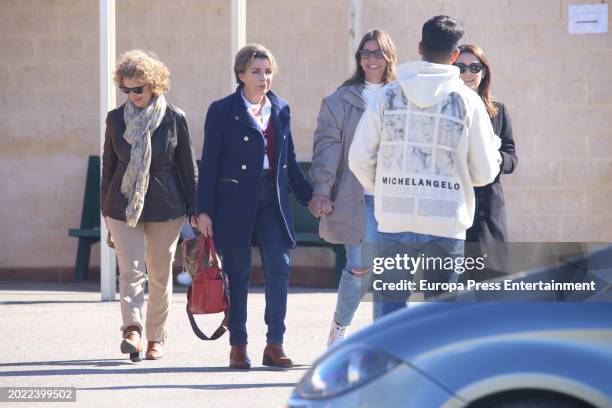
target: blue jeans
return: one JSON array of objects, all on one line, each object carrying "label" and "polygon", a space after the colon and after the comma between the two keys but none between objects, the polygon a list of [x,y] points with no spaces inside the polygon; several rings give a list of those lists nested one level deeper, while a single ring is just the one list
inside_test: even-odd
[{"label": "blue jeans", "polygon": [[[340,279],[337,301],[334,317],[337,323],[343,326],[350,325],[353,319],[355,313],[363,297],[370,287],[372,275],[370,271],[357,277],[352,271],[356,268],[370,268],[372,264],[372,260],[377,253],[378,227],[374,214],[374,197],[370,195],[364,195],[365,207],[364,211],[365,223],[365,230],[364,239],[361,244],[345,244],[346,252],[347,262]],[[381,303],[373,302],[373,317],[375,319],[381,315]]]},{"label": "blue jeans", "polygon": [[[378,256],[382,258],[395,258],[398,254],[402,257],[406,255],[412,258],[419,258],[423,260],[438,258],[443,259],[443,263],[431,262],[427,268],[420,267],[423,271],[423,279],[433,283],[443,283],[456,281],[457,276],[453,268],[445,269],[444,264],[449,257],[453,263],[456,259],[464,256],[464,240],[436,236],[411,232],[393,233],[378,232],[379,250]],[[383,302],[382,309],[383,316],[399,309],[406,307],[406,302],[410,294],[410,290],[388,290],[375,291],[375,298]],[[414,271],[407,269],[402,264],[402,268],[393,268],[387,269],[376,277],[386,283],[398,284],[404,281],[413,281]],[[425,299],[430,299],[445,293],[440,289],[431,289],[424,292]]]},{"label": "blue jeans", "polygon": [[[282,219],[280,215],[274,189],[269,176],[266,172],[260,189],[253,232],[253,237],[259,248],[265,279],[265,297],[266,303],[264,319],[268,329],[266,336],[268,343],[282,344],[285,330],[285,323],[290,267],[290,244],[287,239]],[[237,249],[226,249],[222,251],[223,267],[228,276],[230,291],[229,329],[231,345],[246,345],[248,336],[246,328],[247,316],[247,300],[251,269],[251,248],[239,248]]]}]

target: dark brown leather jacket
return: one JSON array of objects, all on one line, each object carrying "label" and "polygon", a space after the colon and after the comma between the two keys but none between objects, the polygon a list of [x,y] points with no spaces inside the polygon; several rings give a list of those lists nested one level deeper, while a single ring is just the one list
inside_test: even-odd
[{"label": "dark brown leather jacket", "polygon": [[[165,221],[178,218],[187,214],[192,214],[195,207],[195,192],[197,184],[197,168],[195,156],[184,112],[168,103],[164,117],[151,138],[152,152],[149,183],[142,212],[139,221],[150,222]],[[107,116],[102,168],[101,189],[101,206],[103,215],[126,222],[125,211],[128,199],[119,191],[130,158],[131,146],[122,138],[125,129],[124,114],[124,104],[118,108],[109,112]]]}]

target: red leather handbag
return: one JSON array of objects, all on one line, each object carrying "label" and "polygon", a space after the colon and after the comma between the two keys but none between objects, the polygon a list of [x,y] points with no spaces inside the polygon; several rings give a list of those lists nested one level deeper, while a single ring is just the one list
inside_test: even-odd
[{"label": "red leather handbag", "polygon": [[[192,329],[198,338],[205,340],[214,340],[222,336],[227,329],[227,321],[229,309],[229,286],[226,274],[222,270],[219,258],[212,238],[206,238],[200,234],[196,239],[183,241],[182,246],[184,257],[191,257],[192,261],[186,260],[185,264],[191,263],[195,272],[192,278],[192,282],[187,292],[187,303],[186,310]],[[194,318],[195,314],[211,314],[224,312],[224,318],[221,324],[209,338],[199,328]],[[197,256],[194,266],[193,264],[193,255]],[[194,247],[198,248],[194,254]]]}]

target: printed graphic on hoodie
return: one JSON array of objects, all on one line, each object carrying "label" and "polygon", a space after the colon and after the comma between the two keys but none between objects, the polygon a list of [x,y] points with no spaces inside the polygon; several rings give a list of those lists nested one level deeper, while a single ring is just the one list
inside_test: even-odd
[{"label": "printed graphic on hoodie", "polygon": [[384,97],[382,138],[378,157],[380,169],[382,173],[382,213],[443,217],[456,217],[463,198],[462,186],[457,174],[455,153],[463,133],[466,110],[463,99],[458,93],[452,92],[437,104],[431,107],[421,108],[408,101],[400,85],[386,88]]}]

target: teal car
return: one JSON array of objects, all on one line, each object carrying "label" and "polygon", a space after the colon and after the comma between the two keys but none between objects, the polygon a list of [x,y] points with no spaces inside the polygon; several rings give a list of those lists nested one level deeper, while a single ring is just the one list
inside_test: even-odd
[{"label": "teal car", "polygon": [[543,302],[505,303],[501,302],[441,303],[425,304],[393,313],[351,336],[325,353],[310,369],[296,386],[288,403],[291,408],[319,407],[496,408],[556,408],[585,407],[612,408],[612,303],[600,302],[568,303]]}]

